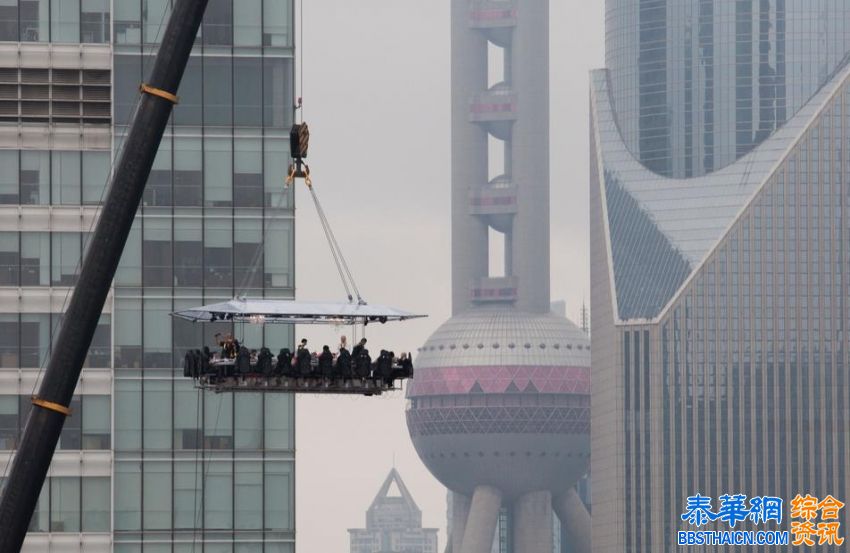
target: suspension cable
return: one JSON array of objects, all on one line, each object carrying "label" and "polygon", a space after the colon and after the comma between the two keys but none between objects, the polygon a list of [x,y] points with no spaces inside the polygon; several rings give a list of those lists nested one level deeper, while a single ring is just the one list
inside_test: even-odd
[{"label": "suspension cable", "polygon": [[[321,205],[311,182],[308,187],[324,231],[328,240],[330,248],[335,259],[340,258],[337,264],[340,275],[345,285],[346,277],[354,292],[359,304],[365,304],[354,279],[352,274]],[[348,293],[349,300],[352,299],[350,292]],[[346,285],[346,291],[350,291]],[[342,267],[340,271],[340,263]]]},{"label": "suspension cable", "polygon": [[[327,225],[319,212],[319,220],[328,243],[334,262],[343,285],[346,292],[347,297],[349,301],[353,300],[352,293],[350,287],[343,271],[339,257],[337,252],[333,246],[333,241]],[[320,209],[317,203],[317,199],[314,193],[312,193],[312,186],[307,186],[311,191],[314,202],[317,207],[317,212]]]}]

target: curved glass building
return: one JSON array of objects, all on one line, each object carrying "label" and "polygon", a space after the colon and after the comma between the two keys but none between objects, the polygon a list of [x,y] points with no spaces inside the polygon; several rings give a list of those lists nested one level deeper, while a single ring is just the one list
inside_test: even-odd
[{"label": "curved glass building", "polygon": [[699,176],[723,168],[745,155],[789,120],[833,74],[850,50],[850,4],[828,0],[772,0],[752,1],[678,0],[609,0],[606,4],[606,60],[617,121],[629,150],[646,166],[661,175],[681,177]]},{"label": "curved glass building", "polygon": [[[850,78],[847,3],[797,0],[719,1],[608,0],[607,68],[591,73],[591,222],[592,360],[591,441],[594,551],[658,552],[678,550],[677,531],[697,529],[682,521],[687,499],[697,493],[713,498],[716,511],[722,494],[774,495],[788,502],[797,495],[850,497],[847,474],[850,444],[847,307],[850,296],[850,217]],[[699,530],[729,530],[727,523],[710,523]],[[814,550],[829,550],[829,543],[815,539]],[[780,526],[767,529],[790,530],[787,516]],[[744,530],[764,530],[749,524]]]}]

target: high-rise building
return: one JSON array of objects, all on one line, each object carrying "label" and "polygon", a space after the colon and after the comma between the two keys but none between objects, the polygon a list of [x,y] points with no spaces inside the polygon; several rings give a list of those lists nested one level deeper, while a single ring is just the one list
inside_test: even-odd
[{"label": "high-rise building", "polygon": [[822,0],[709,1],[607,0],[607,68],[591,74],[591,251],[593,375],[592,412],[593,548],[599,551],[661,552],[675,550],[687,498],[697,493],[716,498],[723,494],[772,495],[791,500],[797,493],[850,498],[846,469],[850,460],[847,302],[850,295],[848,255],[850,179],[850,70],[848,66],[850,5]]},{"label": "high-rise building", "polygon": [[[185,349],[200,347],[216,330],[171,319],[171,310],[230,298],[236,294],[288,298],[294,295],[292,195],[281,188],[288,160],[288,131],[293,118],[293,8],[291,0],[211,0],[178,94],[180,99],[162,141],[135,224],[102,317],[25,544],[25,551],[116,553],[194,551],[288,553],[294,550],[294,403],[290,395],[208,395],[195,390],[180,368]],[[0,444],[0,463],[6,466],[29,411],[30,399],[60,323],[67,294],[71,290],[112,164],[126,134],[141,82],[147,77],[171,0],[2,0],[0,4]],[[249,344],[287,345],[293,340],[289,328],[233,328]]]},{"label": "high-rise building", "polygon": [[500,553],[552,553],[554,539],[553,511],[567,528],[573,544],[583,551],[589,550],[589,516],[573,485],[587,470],[589,455],[589,420],[590,354],[587,336],[571,322],[550,312],[549,275],[549,157],[548,0],[451,0],[452,97],[452,318],[439,327],[418,352],[416,377],[409,389],[408,427],[419,456],[438,480],[451,490],[450,553],[490,553],[494,545]]},{"label": "high-rise building", "polygon": [[610,92],[623,142],[636,159],[657,174],[681,178],[696,177],[722,169],[745,155],[789,120],[803,106],[844,60],[850,48],[850,37],[844,31],[850,11],[845,2],[793,0],[734,1],[692,0],[607,0],[606,5],[606,55]]},{"label": "high-rise building", "polygon": [[422,514],[397,470],[393,468],[380,488],[366,513],[366,528],[350,529],[350,553],[438,553],[438,528],[422,528]]}]

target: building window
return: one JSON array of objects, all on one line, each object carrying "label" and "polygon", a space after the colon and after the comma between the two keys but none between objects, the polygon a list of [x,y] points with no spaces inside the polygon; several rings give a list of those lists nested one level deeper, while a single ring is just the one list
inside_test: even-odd
[{"label": "building window", "polygon": [[18,41],[18,0],[0,0],[0,41]]},{"label": "building window", "polygon": [[263,463],[259,461],[237,461],[234,474],[235,482],[235,503],[234,508],[236,529],[251,530],[261,530],[263,526]]},{"label": "building window", "polygon": [[292,45],[291,24],[292,5],[291,0],[263,0],[263,45],[269,47],[287,47]]},{"label": "building window", "polygon": [[49,41],[49,14],[50,8],[48,0],[19,0],[20,41],[25,42],[45,42]]},{"label": "building window", "polygon": [[59,43],[80,43],[80,0],[53,0],[50,7],[51,15],[51,41]]},{"label": "building window", "polygon": [[82,532],[106,532],[110,531],[111,500],[110,495],[110,479],[106,477],[83,477],[82,482],[82,503],[84,507],[82,513]]},{"label": "building window", "polygon": [[12,396],[4,395],[0,397],[0,450],[10,450],[17,448],[18,426],[18,396]]},{"label": "building window", "polygon": [[204,529],[231,529],[233,525],[233,510],[234,506],[233,495],[233,461],[220,461],[213,460],[205,462],[204,485]]},{"label": "building window", "polygon": [[20,163],[20,204],[50,204],[50,152],[44,151],[22,151]]},{"label": "building window", "polygon": [[12,150],[0,150],[0,203],[5,204],[19,204],[19,152]]},{"label": "building window", "polygon": [[238,47],[258,47],[262,45],[262,0],[238,0],[238,9],[234,10],[233,14],[234,36],[234,45]]},{"label": "building window", "polygon": [[293,484],[292,463],[281,461],[265,461],[264,517],[264,525],[267,530],[294,530],[293,509],[294,488]]},{"label": "building window", "polygon": [[294,103],[292,95],[292,60],[288,58],[277,58],[267,57],[263,59],[264,74],[263,78],[264,96],[264,125],[268,127],[287,128],[292,125],[292,107]]},{"label": "building window", "polygon": [[51,477],[50,482],[50,532],[79,532],[81,525],[81,516],[80,477]]},{"label": "building window", "polygon": [[108,42],[111,35],[109,27],[110,21],[110,0],[82,0],[80,19],[81,23],[80,32],[82,42],[95,43],[103,43]]},{"label": "building window", "polygon": [[174,285],[180,287],[195,287],[200,288],[203,284],[203,230],[202,219],[198,217],[190,218],[174,218],[175,227],[174,236]]},{"label": "building window", "polygon": [[[13,232],[0,232],[0,286],[18,286],[19,278],[20,259],[19,250],[19,233]],[[3,366],[2,360],[0,360],[0,366]]]},{"label": "building window", "polygon": [[234,11],[233,0],[209,0],[207,9],[204,15],[202,30],[203,40],[205,45],[215,45],[228,46],[232,44],[233,40],[233,29]]},{"label": "building window", "polygon": [[204,221],[205,233],[204,239],[205,285],[212,288],[224,288],[231,289],[233,285],[233,274],[232,270],[233,248],[232,243],[233,239],[232,230],[233,221],[231,219],[207,217]]},{"label": "building window", "polygon": [[81,201],[81,179],[82,175],[81,162],[81,153],[75,151],[71,152],[56,151],[52,153],[51,167],[52,166],[51,176],[52,196],[51,200],[53,204],[72,205],[79,205]]}]

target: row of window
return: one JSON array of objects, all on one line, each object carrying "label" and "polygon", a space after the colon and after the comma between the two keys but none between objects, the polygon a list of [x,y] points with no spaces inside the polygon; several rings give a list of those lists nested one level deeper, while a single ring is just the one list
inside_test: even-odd
[{"label": "row of window", "polygon": [[[85,395],[73,397],[70,405],[73,415],[65,421],[57,448],[64,450],[109,450],[111,442],[111,410],[110,397],[106,395]],[[30,396],[0,395],[0,450],[8,450],[15,449],[32,405]]]},{"label": "row of window", "polygon": [[[126,297],[122,295],[133,291],[122,289],[117,291],[115,303],[115,351],[114,368],[127,369],[155,368],[172,369],[182,374],[182,364],[186,350],[215,345],[214,334],[231,332],[243,343],[255,348],[265,346],[275,351],[285,347],[291,348],[293,343],[293,329],[287,325],[237,325],[226,323],[218,323],[214,325],[201,325],[171,317],[170,313],[174,311],[232,299],[232,293],[226,296],[188,296],[175,301],[168,297],[158,297],[150,295],[143,298],[138,296]],[[257,290],[257,294],[262,294],[262,290]]]},{"label": "row of window", "polygon": [[[178,92],[180,102],[173,110],[173,122],[177,125],[188,125],[289,128],[292,123],[294,101],[293,94],[293,59],[286,57],[238,57],[211,55],[192,55],[188,61]],[[114,59],[114,122],[119,125],[128,124],[138,98],[138,87],[150,70],[148,59],[140,55],[115,54]]]},{"label": "row of window", "polygon": [[0,204],[21,204],[28,205],[41,204],[68,205],[97,204],[100,200],[108,178],[110,169],[110,153],[102,151],[68,151],[0,150]]},{"label": "row of window", "polygon": [[[53,477],[46,478],[29,526],[29,532],[110,532],[111,499],[110,477]],[[4,479],[0,478],[0,490]]]},{"label": "row of window", "polygon": [[[180,372],[186,350],[215,344],[214,333],[219,332],[235,332],[240,340],[255,347],[267,346],[275,351],[285,347],[292,347],[292,330],[281,325],[254,326],[250,325],[235,330],[232,324],[199,325],[169,316],[172,311],[223,300],[219,298],[173,300],[165,297],[131,298],[117,297],[116,301],[114,366],[119,369],[162,368]],[[0,313],[0,368],[43,368],[53,340],[57,339],[63,315],[55,313]],[[111,315],[103,314],[98,325],[84,367],[89,368],[110,368],[112,353],[112,340]]]},{"label": "row of window", "polygon": [[[143,202],[145,206],[218,207],[263,207],[286,208],[291,205],[291,196],[282,188],[288,160],[286,139],[273,137],[208,136],[202,137],[164,137],[160,146],[146,188]],[[0,204],[19,205],[91,205],[100,203],[110,172],[110,153],[101,151],[76,151],[0,150]]]},{"label": "row of window", "polygon": [[294,529],[294,471],[292,461],[235,460],[222,457],[198,462],[194,460],[140,461],[115,460],[115,496],[114,523],[116,531],[165,530],[191,530],[197,528],[208,530],[283,530],[290,531]]},{"label": "row of window", "polygon": [[44,232],[0,232],[0,286],[73,286],[76,281],[76,273],[84,247],[89,235],[76,232],[58,232],[54,233]]},{"label": "row of window", "polygon": [[[292,18],[293,8],[291,0],[210,0],[199,33],[200,41],[206,46],[230,46],[251,48],[268,47],[292,48]],[[166,10],[170,9],[170,0],[114,0],[115,17],[114,42],[121,45],[151,44],[161,40],[160,23]]]},{"label": "row of window", "polygon": [[116,280],[119,286],[170,287],[199,287],[239,290],[269,288],[291,288],[293,284],[293,223],[292,219],[230,218],[201,217],[189,218],[152,218],[141,220],[131,232]]},{"label": "row of window", "polygon": [[[58,335],[63,315],[55,313],[0,313],[0,368],[38,368],[43,367],[52,342]],[[96,329],[88,355],[84,364],[85,368],[106,368],[110,367],[111,348],[110,315],[103,313]]]},{"label": "row of window", "polygon": [[286,394],[201,394],[188,382],[183,380],[127,378],[119,375],[115,383],[115,423],[116,427],[115,446],[116,451],[192,450],[289,451],[294,449],[294,429],[292,425],[294,410],[293,396]]},{"label": "row of window", "polygon": [[294,553],[294,538],[279,539],[274,541],[267,538],[264,542],[259,542],[253,532],[236,534],[234,539],[216,537],[204,539],[203,544],[191,534],[171,543],[144,542],[144,548],[141,541],[137,538],[133,541],[129,541],[126,536],[118,536],[113,546],[114,553],[197,553],[203,545],[203,553]]},{"label": "row of window", "polygon": [[282,137],[210,136],[167,136],[162,140],[145,189],[143,205],[150,206],[264,208],[286,209],[292,206],[292,192],[284,189],[283,185],[289,160],[287,140]]},{"label": "row of window", "polygon": [[[293,220],[210,218],[193,217],[173,219],[164,217],[141,219],[130,234],[116,282],[122,286],[167,287],[200,287],[228,289],[292,288],[293,257],[292,246]],[[71,232],[0,232],[0,286],[73,286],[76,282],[78,269],[89,235]]]},{"label": "row of window", "polygon": [[90,43],[109,43],[110,7],[110,0],[1,0],[0,5],[0,41],[27,42]]},{"label": "row of window", "polygon": [[[105,43],[110,41],[110,0],[2,0],[0,4],[0,41],[76,43]],[[235,0],[210,0],[199,35],[205,45],[247,47],[292,47],[292,0],[239,0],[237,10]],[[170,8],[171,0],[115,0],[115,43],[120,44],[148,44],[161,41],[163,22]]]}]

